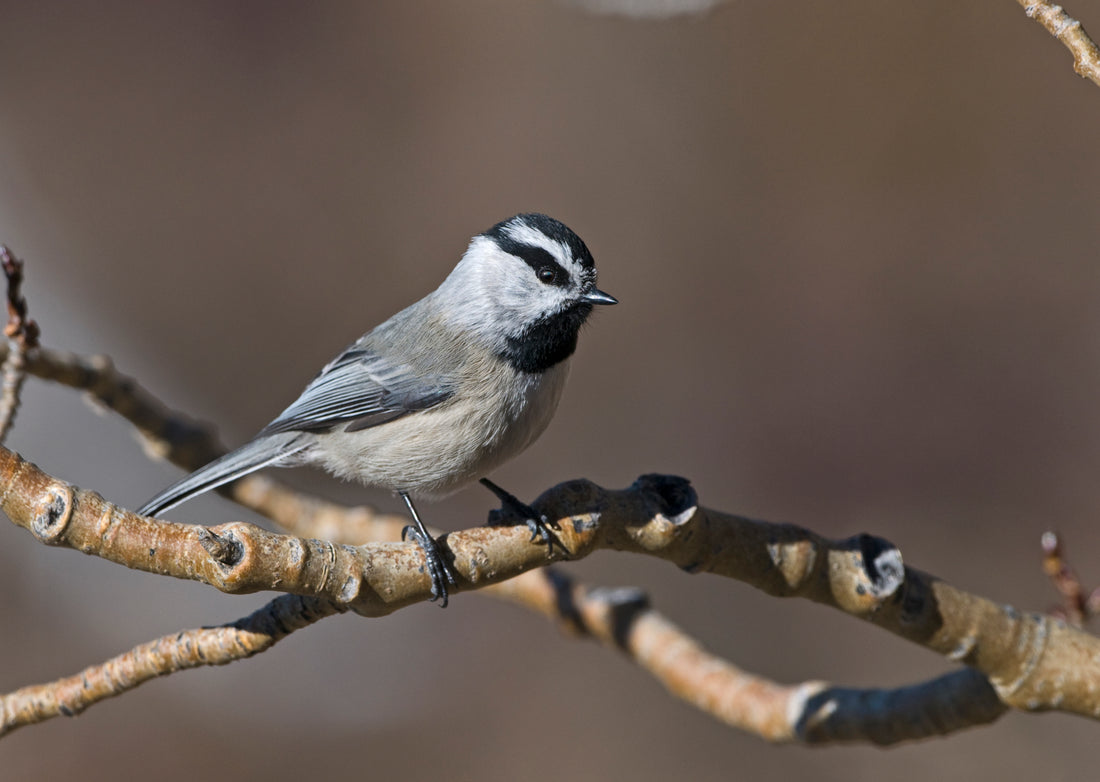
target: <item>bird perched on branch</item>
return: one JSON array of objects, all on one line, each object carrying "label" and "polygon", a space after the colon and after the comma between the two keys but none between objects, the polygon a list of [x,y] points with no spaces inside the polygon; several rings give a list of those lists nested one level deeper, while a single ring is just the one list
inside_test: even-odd
[{"label": "bird perched on branch", "polygon": [[437,289],[364,335],[321,370],[299,397],[248,443],[178,481],[147,502],[138,512],[150,516],[264,467],[316,465],[340,477],[395,491],[405,501],[414,523],[402,532],[421,546],[432,582],[432,597],[445,606],[454,575],[417,513],[412,498],[445,496],[477,477],[523,518],[534,534],[553,544],[544,521],[483,476],[529,446],[545,429],[557,407],[580,330],[595,305],[616,304],[616,299],[598,289],[593,258],[583,241],[563,223],[541,214],[519,214],[474,237],[457,266]]}]

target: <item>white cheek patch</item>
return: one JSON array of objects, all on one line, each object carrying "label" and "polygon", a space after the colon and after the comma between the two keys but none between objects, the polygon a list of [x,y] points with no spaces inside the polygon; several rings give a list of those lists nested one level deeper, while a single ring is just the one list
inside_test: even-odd
[{"label": "white cheek patch", "polygon": [[516,283],[509,300],[515,313],[519,316],[519,320],[526,324],[553,314],[561,309],[567,297],[566,289],[555,286],[549,286],[542,283],[525,267],[522,275]]},{"label": "white cheek patch", "polygon": [[567,285],[549,285],[539,281],[534,269],[521,257],[507,251],[490,236],[480,235],[473,238],[462,260],[438,291],[438,297],[454,304],[445,308],[445,318],[458,327],[472,331],[489,344],[501,344],[524,333],[531,325],[561,313],[574,303],[576,292],[591,285],[596,272],[574,258],[568,245],[519,220],[503,227],[504,240],[543,250],[561,266],[569,277]]}]

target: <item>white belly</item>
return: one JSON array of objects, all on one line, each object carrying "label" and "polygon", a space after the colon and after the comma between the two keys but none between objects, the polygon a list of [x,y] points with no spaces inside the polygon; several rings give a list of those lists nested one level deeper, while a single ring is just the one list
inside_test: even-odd
[{"label": "white belly", "polygon": [[525,449],[545,430],[556,409],[568,372],[568,361],[563,361],[540,375],[531,375],[525,384],[502,382],[509,379],[503,366],[499,368],[500,375],[476,386],[483,389],[510,388],[506,393],[490,391],[472,396],[469,388],[459,390],[455,399],[429,411],[415,412],[376,427],[349,433],[338,431],[317,436],[317,445],[306,455],[308,460],[319,464],[340,477],[418,496],[436,497],[446,495],[470,481],[484,476]]}]

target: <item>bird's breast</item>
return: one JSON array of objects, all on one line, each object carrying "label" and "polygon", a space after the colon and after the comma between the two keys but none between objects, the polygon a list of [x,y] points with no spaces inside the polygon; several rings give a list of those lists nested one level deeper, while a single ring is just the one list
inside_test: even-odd
[{"label": "bird's breast", "polygon": [[354,432],[335,431],[318,437],[317,447],[310,457],[341,477],[397,491],[407,491],[416,496],[437,497],[451,493],[467,483],[485,475],[523,451],[546,429],[557,407],[568,373],[568,361],[561,362],[542,373],[518,374],[502,362],[473,371],[450,400],[432,409],[415,412],[372,428]]}]

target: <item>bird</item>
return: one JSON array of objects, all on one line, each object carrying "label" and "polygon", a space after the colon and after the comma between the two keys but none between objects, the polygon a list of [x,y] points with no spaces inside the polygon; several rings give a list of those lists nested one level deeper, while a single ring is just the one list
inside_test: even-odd
[{"label": "bird", "polygon": [[617,304],[616,298],[598,289],[594,257],[579,236],[558,220],[536,212],[512,216],[472,238],[462,258],[438,288],[360,337],[323,368],[296,399],[249,442],[177,481],[146,502],[137,513],[149,517],[262,468],[311,465],[343,478],[392,491],[402,498],[414,522],[401,533],[421,547],[431,582],[431,599],[446,607],[455,576],[422,521],[412,499],[438,500],[478,478],[527,524],[533,536],[554,544],[543,519],[487,478],[487,474],[531,445],[548,425],[559,403],[580,330],[596,306]]}]

